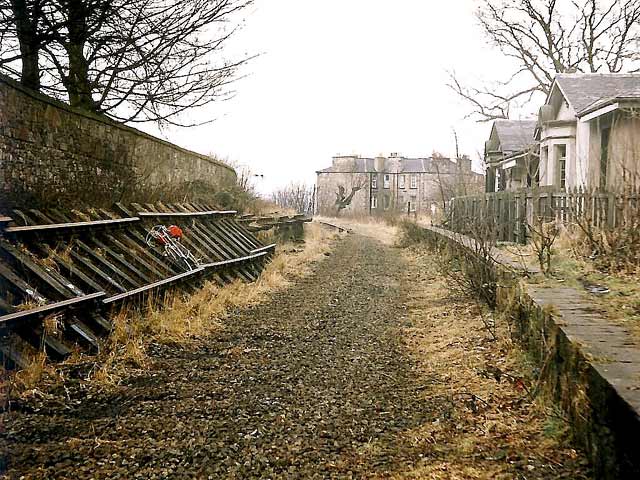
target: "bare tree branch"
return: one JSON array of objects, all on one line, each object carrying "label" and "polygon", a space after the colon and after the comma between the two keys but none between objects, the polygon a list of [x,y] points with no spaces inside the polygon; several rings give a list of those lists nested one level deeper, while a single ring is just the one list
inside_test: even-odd
[{"label": "bare tree branch", "polygon": [[640,40],[640,0],[574,0],[570,3],[553,0],[483,0],[476,16],[490,44],[497,46],[505,57],[513,60],[513,71],[508,80],[488,85],[467,86],[455,73],[450,73],[449,87],[471,106],[470,116],[482,122],[508,117],[516,109],[526,104],[538,93],[547,94],[556,74],[567,72],[634,72],[640,70],[640,55],[637,47]]},{"label": "bare tree branch", "polygon": [[[61,84],[71,106],[104,114],[122,122],[153,122],[184,125],[181,114],[232,96],[229,86],[239,78],[239,69],[252,57],[248,56],[232,61],[222,58],[223,49],[238,30],[236,25],[239,13],[254,0],[0,0],[0,69],[15,77],[15,62],[25,63],[27,56],[22,53],[28,35],[19,35],[19,3],[25,7],[27,19],[38,19],[32,27],[36,33],[36,78],[43,80],[36,86],[44,92],[56,97],[61,97]],[[207,123],[210,118],[200,122],[190,121],[186,124]],[[19,77],[23,82],[26,78],[24,74]]]}]

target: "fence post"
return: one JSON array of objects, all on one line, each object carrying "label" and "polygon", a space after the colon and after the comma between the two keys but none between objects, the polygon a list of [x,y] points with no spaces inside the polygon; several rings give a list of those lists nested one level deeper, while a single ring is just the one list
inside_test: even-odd
[{"label": "fence post", "polygon": [[616,198],[614,192],[609,192],[607,198],[607,210],[608,208],[607,217],[607,224],[609,228],[615,228],[616,204]]}]

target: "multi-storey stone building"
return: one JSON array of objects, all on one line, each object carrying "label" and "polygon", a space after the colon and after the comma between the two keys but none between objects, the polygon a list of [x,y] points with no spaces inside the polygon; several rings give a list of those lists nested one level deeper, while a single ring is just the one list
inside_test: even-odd
[{"label": "multi-storey stone building", "polygon": [[332,166],[317,172],[316,213],[323,215],[336,215],[371,216],[398,213],[432,214],[441,209],[444,204],[451,196],[469,194],[484,189],[484,176],[471,170],[471,160],[465,156],[454,161],[443,157],[407,158],[394,153],[388,157],[365,158],[358,155],[340,156],[333,157]]}]

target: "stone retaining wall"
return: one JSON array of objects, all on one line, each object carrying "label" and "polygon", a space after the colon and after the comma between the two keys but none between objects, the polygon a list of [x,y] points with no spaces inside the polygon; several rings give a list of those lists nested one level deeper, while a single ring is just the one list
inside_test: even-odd
[{"label": "stone retaining wall", "polygon": [[159,198],[165,201],[198,201],[221,184],[235,181],[236,174],[232,168],[208,157],[182,148],[132,128],[116,123],[105,117],[75,110],[63,103],[29,90],[4,76],[0,76],[0,210],[6,211],[13,207],[41,208],[55,206],[108,206],[117,201],[151,202]]},{"label": "stone retaining wall", "polygon": [[[543,288],[522,282],[522,267],[497,251],[496,260],[500,281],[497,290],[497,307],[510,313],[514,328],[513,337],[528,351],[538,364],[544,390],[565,413],[570,421],[575,439],[589,454],[597,479],[640,479],[640,448],[637,444],[640,432],[640,346],[623,327],[609,323],[605,317],[598,312],[585,293],[571,288]],[[422,225],[432,241],[446,242],[453,248],[472,249],[474,239],[443,229]]]}]

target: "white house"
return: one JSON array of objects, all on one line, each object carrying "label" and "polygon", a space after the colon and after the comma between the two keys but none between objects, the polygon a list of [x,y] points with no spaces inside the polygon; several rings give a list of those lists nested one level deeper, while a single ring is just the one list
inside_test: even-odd
[{"label": "white house", "polygon": [[539,180],[540,186],[554,186],[567,189],[580,186],[613,190],[629,186],[637,186],[640,158],[640,74],[559,74],[555,78],[545,104],[540,110],[538,121],[535,131],[535,140],[539,142],[540,167]]}]

